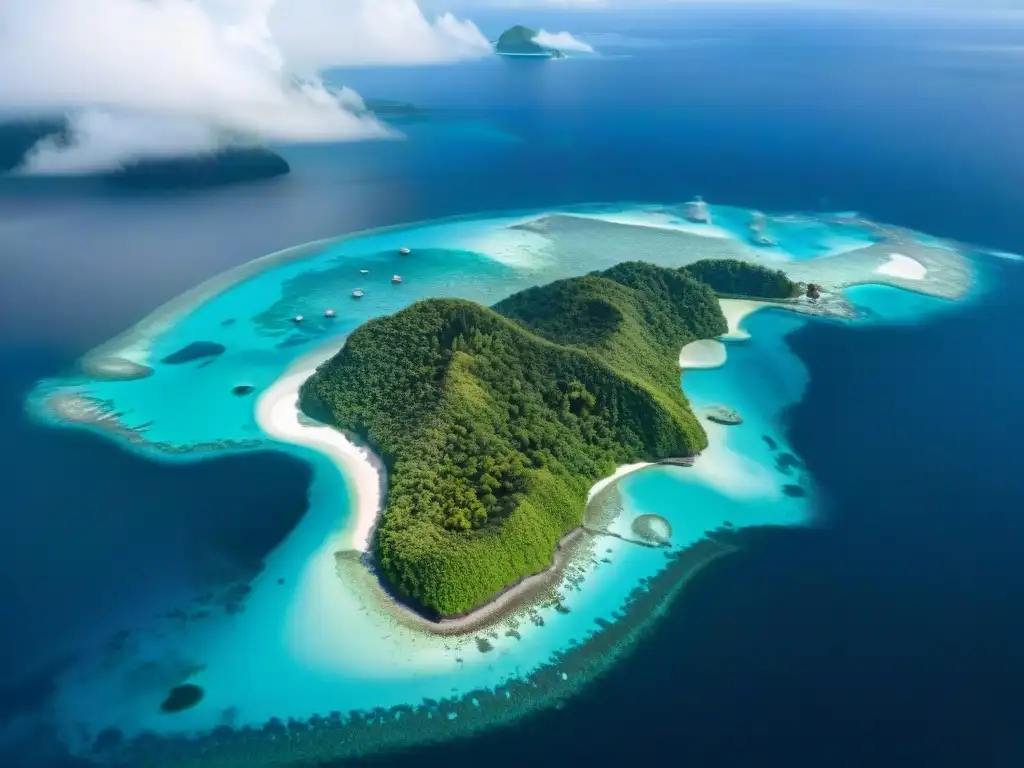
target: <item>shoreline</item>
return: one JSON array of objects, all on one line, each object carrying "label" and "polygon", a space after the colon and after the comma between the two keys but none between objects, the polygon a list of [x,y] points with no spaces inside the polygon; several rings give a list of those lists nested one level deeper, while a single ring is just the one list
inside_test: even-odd
[{"label": "shoreline", "polygon": [[298,405],[300,387],[321,362],[335,353],[331,352],[326,358],[320,353],[316,364],[311,365],[309,356],[304,359],[301,366],[294,366],[268,388],[257,401],[255,416],[257,424],[270,438],[317,451],[332,461],[346,479],[352,502],[353,519],[347,524],[345,531],[349,539],[349,549],[368,552],[386,495],[387,475],[383,462],[370,449],[359,445],[343,432],[329,425],[316,422],[301,412]]},{"label": "shoreline", "polygon": [[[602,535],[581,525],[566,533],[556,544],[551,563],[545,569],[525,576],[467,614],[433,619],[394,593],[371,558],[371,542],[387,496],[387,472],[379,456],[338,429],[314,420],[302,413],[298,404],[300,387],[316,368],[340,349],[336,342],[301,357],[261,395],[256,404],[256,423],[271,439],[313,450],[327,458],[344,477],[349,490],[350,518],[343,529],[330,532],[327,537],[333,541],[334,568],[329,571],[332,578],[343,578],[368,596],[385,613],[405,627],[440,636],[461,636],[489,628],[550,598],[582,546]],[[735,484],[741,495],[766,491],[760,482],[752,479],[750,468],[723,444],[724,433],[713,424],[705,424],[710,445],[693,467],[685,470],[716,488]],[[618,466],[612,474],[597,481],[588,491],[585,504],[589,504],[601,493],[623,478],[658,463],[636,462]],[[766,305],[755,302],[745,303],[743,316]],[[724,343],[712,342],[724,351]],[[359,570],[345,573],[351,567]]]},{"label": "shoreline", "polygon": [[[528,611],[542,602],[560,583],[566,568],[571,564],[579,549],[593,535],[580,526],[569,532],[558,541],[551,563],[542,570],[524,577],[470,612],[457,616],[435,619],[425,616],[413,606],[396,597],[383,581],[375,568],[360,560],[359,565],[373,582],[369,585],[373,598],[384,612],[404,627],[443,637],[460,637],[491,628],[521,612]],[[336,558],[340,564],[346,558],[347,552],[336,552]]]}]

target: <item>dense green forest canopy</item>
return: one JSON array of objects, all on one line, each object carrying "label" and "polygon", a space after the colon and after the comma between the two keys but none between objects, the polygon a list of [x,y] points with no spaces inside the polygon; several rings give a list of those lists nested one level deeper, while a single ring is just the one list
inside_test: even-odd
[{"label": "dense green forest canopy", "polygon": [[709,285],[716,293],[767,299],[785,299],[797,296],[801,293],[800,286],[789,279],[782,270],[768,268],[758,264],[728,259],[709,260],[696,261],[685,267],[685,271],[697,279]]},{"label": "dense green forest canopy", "polygon": [[521,579],[548,567],[559,539],[581,523],[588,488],[623,463],[694,454],[707,446],[705,433],[689,407],[679,385],[678,352],[685,343],[726,333],[727,326],[712,289],[686,271],[629,261],[606,271],[522,291],[489,308],[458,299],[429,299],[359,327],[336,356],[323,364],[301,389],[301,406],[307,413],[358,435],[376,450],[389,468],[390,489],[374,543],[377,561],[392,586],[429,613],[449,617],[478,607]]}]

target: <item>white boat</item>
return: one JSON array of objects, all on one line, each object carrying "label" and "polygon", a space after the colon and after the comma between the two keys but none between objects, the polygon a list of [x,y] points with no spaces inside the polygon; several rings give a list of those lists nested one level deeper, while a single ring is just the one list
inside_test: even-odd
[{"label": "white boat", "polygon": [[396,274],[392,277],[391,281],[393,284],[397,284],[402,283],[403,280],[401,276]]},{"label": "white boat", "polygon": [[364,293],[365,292],[361,289],[356,289],[352,291],[352,297],[357,299],[363,297]]},{"label": "white boat", "polygon": [[411,250],[407,247],[403,247],[399,249],[399,253],[402,255],[407,255],[411,254]]},{"label": "white boat", "polygon": [[369,270],[367,269],[360,269],[359,272],[360,274],[364,275],[369,273]]},{"label": "white boat", "polygon": [[301,315],[296,315],[292,320],[296,323],[301,323],[304,319],[305,318]]},{"label": "white boat", "polygon": [[327,308],[324,313],[324,317],[329,318],[334,318],[335,316],[335,312],[333,309]]}]

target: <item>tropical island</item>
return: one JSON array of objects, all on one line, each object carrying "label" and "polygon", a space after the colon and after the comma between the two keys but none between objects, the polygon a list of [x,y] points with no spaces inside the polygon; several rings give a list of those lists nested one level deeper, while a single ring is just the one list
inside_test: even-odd
[{"label": "tropical island", "polygon": [[550,58],[564,58],[564,54],[560,50],[542,45],[536,41],[539,31],[520,25],[516,25],[504,31],[494,45],[495,54],[511,56],[536,56]]},{"label": "tropical island", "polygon": [[[431,618],[450,618],[470,612],[551,563],[559,541],[581,525],[588,489],[622,464],[696,455],[707,446],[707,436],[679,387],[678,350],[693,341],[718,337],[728,329],[713,288],[693,275],[719,273],[701,262],[679,270],[630,261],[607,270],[524,290],[489,308],[460,299],[428,299],[362,325],[348,338],[343,349],[319,367],[301,388],[300,407],[307,415],[358,436],[383,459],[391,483],[373,542],[373,553],[382,576],[396,593]],[[761,286],[773,271],[736,261],[729,274],[744,276],[729,287]]]}]

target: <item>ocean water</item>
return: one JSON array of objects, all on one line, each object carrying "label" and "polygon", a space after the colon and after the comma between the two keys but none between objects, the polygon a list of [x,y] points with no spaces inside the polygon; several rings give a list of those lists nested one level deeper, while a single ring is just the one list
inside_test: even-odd
[{"label": "ocean water", "polygon": [[[489,211],[511,216],[575,203],[603,216],[703,194],[726,233],[740,233],[741,211],[858,210],[880,220],[1010,253],[1023,251],[1019,186],[1009,183],[1021,158],[1006,116],[1022,104],[1016,60],[987,50],[1014,38],[1011,27],[822,15],[744,19],[716,11],[673,26],[653,17],[566,17],[574,30],[623,35],[602,59],[516,69],[499,61],[424,72],[359,71],[344,77],[368,96],[405,99],[445,112],[396,147],[296,148],[293,176],[281,183],[192,197],[108,198],[58,185],[4,186],[0,274],[5,430],[3,705],[8,745],[35,731],[41,718],[88,723],[71,741],[81,749],[102,725],[170,731],[288,717],[402,703],[413,694],[441,698],[509,678],[512,662],[472,651],[412,684],[409,674],[338,684],[324,675],[325,657],[291,653],[266,630],[301,587],[297,565],[278,583],[291,554],[312,548],[345,482],[322,461],[292,449],[158,462],[146,446],[39,424],[38,394],[76,380],[73,360],[195,284],[245,260],[285,247],[371,226]],[[750,490],[764,471],[776,490],[797,485],[806,496],[731,494],[681,469],[638,472],[619,483],[628,514],[663,514],[680,543],[718,525],[803,524],[749,529],[740,550],[703,569],[636,637],[616,640],[626,652],[593,682],[520,723],[447,745],[376,759],[399,762],[549,761],[557,744],[561,760],[720,759],[738,764],[770,757],[836,763],[894,759],[1005,765],[1019,755],[1020,627],[1019,508],[1024,489],[1014,471],[1014,436],[1021,424],[1019,363],[1007,351],[1021,325],[1019,264],[971,252],[975,287],[962,302],[944,302],[893,288],[863,286],[846,291],[862,315],[854,323],[819,321],[766,309],[744,320],[750,342],[730,342],[724,368],[683,373],[683,388],[696,405],[727,401],[747,419],[726,441],[729,451],[748,462]],[[602,266],[599,247],[549,254],[473,231],[477,215],[437,242],[416,242],[417,259],[396,267],[395,242],[364,240],[366,251],[327,250],[309,279],[308,263],[270,281],[248,280],[191,313],[154,341],[149,355],[158,360],[194,341],[217,341],[228,349],[214,362],[161,367],[152,379],[97,384],[135,426],[152,421],[151,438],[177,446],[226,438],[259,440],[249,400],[229,395],[238,382],[265,388],[294,357],[418,296],[455,292],[489,302],[523,285]],[[607,560],[565,601],[574,610],[523,636],[519,674],[614,615],[630,588],[664,564],[613,542]],[[770,230],[788,256],[803,261],[851,248],[864,235],[782,219]],[[127,695],[121,673],[96,671],[97,645],[119,660],[140,626],[148,649],[193,650],[167,670],[144,666]],[[237,596],[212,620],[238,634],[198,631],[152,639],[176,607],[206,591]],[[170,679],[196,665],[210,699],[175,725],[153,712]],[[353,662],[362,634],[352,631],[335,663]],[[319,314],[327,300],[340,312],[334,327],[320,330]],[[298,310],[317,320],[297,334],[288,319]],[[368,291],[357,312],[347,294],[359,281]],[[680,83],[674,72],[697,66],[706,75]],[[407,281],[395,288],[385,279],[399,269]]]}]

